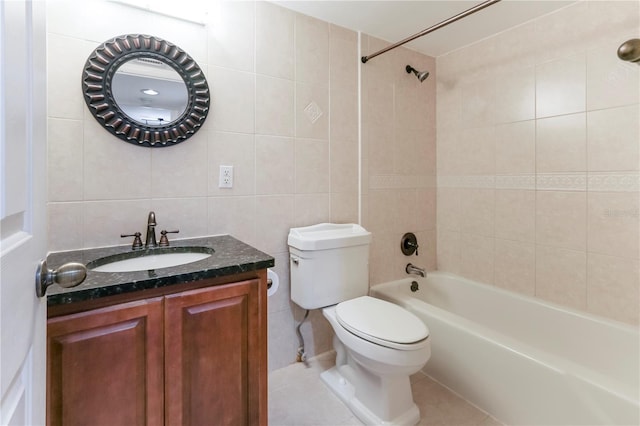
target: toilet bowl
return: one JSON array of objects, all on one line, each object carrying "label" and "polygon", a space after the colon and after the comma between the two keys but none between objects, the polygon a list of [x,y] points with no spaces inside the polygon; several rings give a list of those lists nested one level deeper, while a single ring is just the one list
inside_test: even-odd
[{"label": "toilet bowl", "polygon": [[372,235],[359,225],[353,224],[324,224],[291,229],[288,238],[290,252],[291,300],[304,309],[323,309],[323,314],[334,330],[333,342],[336,353],[336,366],[321,374],[322,379],[364,424],[381,425],[415,425],[420,419],[420,413],[413,400],[409,376],[420,370],[430,358],[430,344],[428,328],[418,317],[398,305],[368,296],[368,251]]},{"label": "toilet bowl", "polygon": [[[321,374],[321,378],[338,397],[366,424],[414,425],[420,421],[419,411],[413,400],[409,376],[419,371],[426,363],[430,356],[430,343],[427,329],[419,319],[400,307],[385,301],[366,296],[323,309],[323,314],[332,326],[335,333],[333,344],[336,351],[336,366]],[[360,306],[346,319],[342,308],[350,307],[351,302],[358,302]],[[370,312],[363,314],[362,309],[366,304]],[[374,324],[384,322],[387,324]]]}]

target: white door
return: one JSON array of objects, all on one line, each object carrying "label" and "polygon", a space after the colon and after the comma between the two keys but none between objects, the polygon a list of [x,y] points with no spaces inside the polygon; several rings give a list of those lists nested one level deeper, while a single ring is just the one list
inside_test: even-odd
[{"label": "white door", "polygon": [[39,299],[35,292],[35,273],[39,260],[46,256],[47,243],[46,208],[46,62],[45,2],[37,0],[0,0],[0,339],[0,425],[39,425],[45,423],[46,298]]}]

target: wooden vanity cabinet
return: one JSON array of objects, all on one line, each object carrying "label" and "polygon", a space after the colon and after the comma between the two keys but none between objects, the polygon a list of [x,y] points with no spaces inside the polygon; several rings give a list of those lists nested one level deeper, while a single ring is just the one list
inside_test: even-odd
[{"label": "wooden vanity cabinet", "polygon": [[165,407],[167,425],[236,425],[259,424],[259,406],[258,381],[261,352],[259,340],[253,330],[257,330],[259,325],[258,304],[258,284],[246,281],[222,287],[203,289],[167,296],[165,300]]},{"label": "wooden vanity cabinet", "polygon": [[50,318],[48,324],[47,425],[267,425],[266,310],[266,272],[258,278],[189,290],[82,312]]},{"label": "wooden vanity cabinet", "polygon": [[155,298],[49,319],[48,323],[47,352],[47,424],[52,426],[63,425],[153,425],[163,424],[163,371],[162,298]]}]

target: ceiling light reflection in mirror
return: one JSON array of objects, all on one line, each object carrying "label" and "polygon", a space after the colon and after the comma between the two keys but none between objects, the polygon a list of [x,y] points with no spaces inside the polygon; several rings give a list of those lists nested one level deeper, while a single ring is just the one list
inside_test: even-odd
[{"label": "ceiling light reflection in mirror", "polygon": [[151,126],[165,125],[179,119],[187,107],[188,99],[188,93],[185,83],[178,73],[169,65],[159,60],[144,57],[129,60],[119,67],[115,73],[112,82],[113,96],[119,107],[127,116],[139,123]]}]

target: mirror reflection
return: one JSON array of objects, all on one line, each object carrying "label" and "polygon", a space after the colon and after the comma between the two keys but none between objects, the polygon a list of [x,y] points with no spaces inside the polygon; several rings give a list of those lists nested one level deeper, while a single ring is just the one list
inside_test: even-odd
[{"label": "mirror reflection", "polygon": [[141,34],[126,34],[106,41],[95,49],[86,61],[82,76],[84,99],[90,112],[103,127],[119,139],[138,146],[162,148],[180,143],[196,133],[204,123],[210,108],[210,92],[204,73],[191,56],[174,44],[157,37]]},{"label": "mirror reflection", "polygon": [[112,93],[119,108],[134,121],[147,126],[163,126],[179,119],[187,108],[188,100],[188,92],[186,84],[180,75],[169,65],[157,59],[149,57],[139,57],[128,60],[119,67],[113,75],[112,84]]}]

